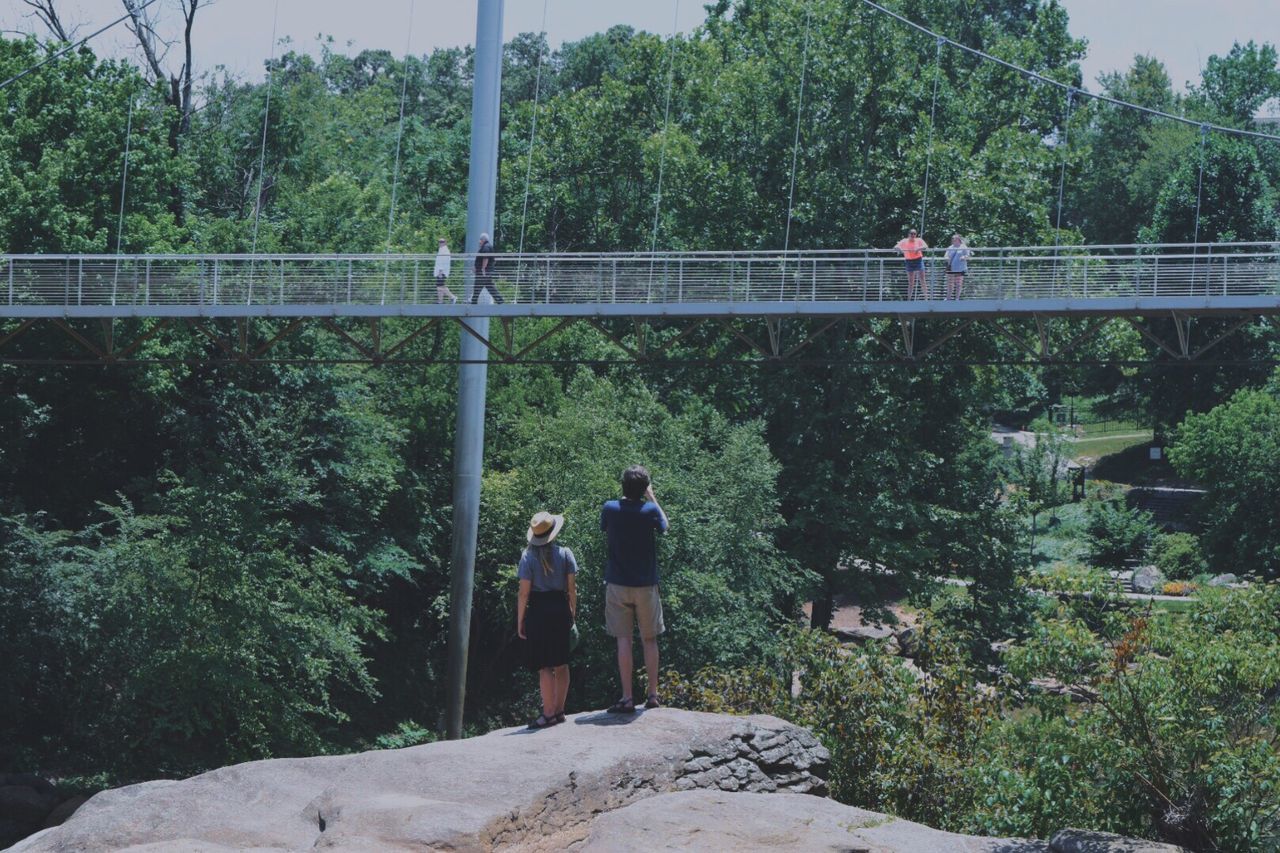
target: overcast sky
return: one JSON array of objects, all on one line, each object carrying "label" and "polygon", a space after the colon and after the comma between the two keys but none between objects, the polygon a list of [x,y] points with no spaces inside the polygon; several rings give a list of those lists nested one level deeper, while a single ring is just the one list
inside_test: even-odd
[{"label": "overcast sky", "polygon": [[[1084,64],[1087,84],[1094,90],[1098,73],[1127,67],[1136,53],[1153,54],[1164,62],[1176,87],[1198,78],[1200,65],[1212,54],[1226,54],[1234,41],[1256,40],[1280,43],[1280,0],[1062,0],[1071,17],[1071,32],[1089,39],[1090,53]],[[339,46],[383,48],[402,53],[410,36],[412,50],[420,54],[435,47],[468,44],[474,39],[475,0],[279,0],[278,36],[291,38],[297,48],[314,48],[317,34],[333,35]],[[197,67],[205,71],[220,63],[239,76],[261,76],[262,61],[269,55],[274,0],[214,0],[197,18]],[[547,28],[553,45],[622,23],[664,34],[672,29],[677,0],[549,0]],[[121,14],[119,0],[59,0],[65,21],[79,23],[84,35]],[[544,0],[506,0],[505,35],[540,30]],[[34,25],[19,0],[0,0],[0,29],[30,30]],[[702,21],[704,0],[679,0],[678,28],[686,31]],[[129,48],[122,26],[93,42],[101,52],[118,52]],[[160,0],[171,33],[177,33],[176,0]],[[410,2],[415,3],[415,19],[409,32]]]}]

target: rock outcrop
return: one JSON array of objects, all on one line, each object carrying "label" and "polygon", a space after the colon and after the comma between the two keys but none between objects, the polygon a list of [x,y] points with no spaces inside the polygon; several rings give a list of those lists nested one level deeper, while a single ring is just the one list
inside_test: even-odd
[{"label": "rock outcrop", "polygon": [[[732,717],[663,708],[627,717],[588,712],[548,730],[507,729],[473,739],[355,755],[262,761],[225,768],[181,781],[155,781],[104,792],[82,805],[66,823],[21,841],[13,851],[202,851],[327,849],[349,851],[429,850],[614,851],[644,849],[809,851],[1047,853],[1059,850],[1047,842],[960,836],[837,803],[824,797],[829,754],[811,733],[772,716]],[[1090,853],[1145,848],[1097,846]]]},{"label": "rock outcrop", "polygon": [[0,773],[0,848],[6,847],[40,829],[61,824],[86,800],[82,797],[74,796],[69,798],[44,778],[30,774],[16,773]]}]

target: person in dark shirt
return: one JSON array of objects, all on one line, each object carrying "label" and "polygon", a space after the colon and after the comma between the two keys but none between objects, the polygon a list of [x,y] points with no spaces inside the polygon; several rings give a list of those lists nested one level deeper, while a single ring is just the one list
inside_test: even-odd
[{"label": "person in dark shirt", "polygon": [[601,528],[607,537],[606,588],[606,630],[617,639],[617,656],[623,696],[607,710],[611,713],[633,714],[636,709],[633,693],[633,634],[638,626],[643,645],[648,690],[645,708],[658,708],[661,704],[658,687],[659,653],[657,638],[665,629],[660,597],[655,535],[669,530],[669,522],[654,493],[649,473],[642,465],[628,467],[622,476],[623,498],[605,502],[601,511]]},{"label": "person in dark shirt", "polygon": [[482,291],[487,290],[495,303],[500,304],[504,303],[504,299],[493,282],[494,262],[494,248],[487,233],[480,235],[480,241],[474,261],[475,283],[473,287],[472,304],[477,304]]}]

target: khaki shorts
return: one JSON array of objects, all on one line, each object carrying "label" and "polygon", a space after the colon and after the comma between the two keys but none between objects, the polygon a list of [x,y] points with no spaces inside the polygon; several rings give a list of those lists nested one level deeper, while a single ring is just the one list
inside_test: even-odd
[{"label": "khaki shorts", "polygon": [[632,637],[637,623],[642,639],[653,639],[665,631],[662,608],[658,586],[630,587],[610,583],[606,585],[605,616],[607,634],[616,637]]}]

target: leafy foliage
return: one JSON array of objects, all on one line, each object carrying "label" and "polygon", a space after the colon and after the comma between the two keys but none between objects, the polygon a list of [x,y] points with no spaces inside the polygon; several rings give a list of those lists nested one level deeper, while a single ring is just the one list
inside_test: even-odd
[{"label": "leafy foliage", "polygon": [[1144,554],[1156,531],[1150,513],[1125,506],[1121,500],[1095,500],[1089,504],[1088,521],[1089,560],[1091,565],[1099,568],[1122,569],[1128,560],[1138,558]]},{"label": "leafy foliage", "polygon": [[1209,489],[1201,508],[1208,527],[1202,540],[1205,550],[1214,566],[1231,566],[1272,579],[1280,575],[1280,536],[1273,522],[1280,510],[1280,496],[1275,485],[1280,474],[1280,399],[1268,392],[1239,391],[1230,401],[1206,413],[1188,417],[1179,429],[1170,451],[1170,460],[1179,472],[1203,484]]},{"label": "leafy foliage", "polygon": [[1150,558],[1165,577],[1175,580],[1189,581],[1208,570],[1208,564],[1201,552],[1198,538],[1190,533],[1172,533],[1157,535],[1151,545]]}]

